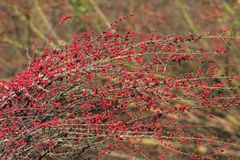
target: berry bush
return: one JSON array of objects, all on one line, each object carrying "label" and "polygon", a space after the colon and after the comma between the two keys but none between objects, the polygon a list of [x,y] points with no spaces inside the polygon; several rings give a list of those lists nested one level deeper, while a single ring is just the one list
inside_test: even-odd
[{"label": "berry bush", "polygon": [[[159,35],[153,32],[149,34],[132,31],[125,32],[118,32],[117,26],[119,22],[129,17],[122,17],[112,23],[110,28],[104,30],[98,35],[92,35],[91,33],[73,34],[71,42],[61,49],[54,49],[47,46],[41,56],[29,61],[28,67],[25,72],[17,74],[8,81],[0,80],[0,159],[7,159],[140,159],[238,159],[240,150],[239,121],[229,113],[238,113],[240,104],[239,91],[239,75],[237,70],[230,70],[228,66],[228,72],[222,71],[222,67],[229,51],[224,42],[229,39],[223,35],[215,36],[198,36],[190,34],[182,35]],[[70,16],[61,18],[59,24],[63,24]],[[212,47],[204,47],[207,42]]]}]

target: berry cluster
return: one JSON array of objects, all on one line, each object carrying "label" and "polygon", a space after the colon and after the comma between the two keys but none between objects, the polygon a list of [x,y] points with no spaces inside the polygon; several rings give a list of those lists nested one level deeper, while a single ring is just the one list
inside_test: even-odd
[{"label": "berry cluster", "polygon": [[[177,157],[187,157],[191,159],[213,159],[224,154],[227,150],[230,158],[232,152],[239,152],[239,136],[230,137],[237,127],[233,126],[226,129],[222,127],[224,132],[216,132],[221,129],[215,125],[220,120],[217,115],[222,114],[232,109],[237,109],[240,103],[239,88],[232,84],[239,82],[240,76],[236,74],[228,75],[219,75],[217,59],[223,57],[226,52],[226,48],[208,49],[201,47],[201,40],[205,38],[190,34],[184,35],[171,35],[163,36],[152,33],[148,35],[131,31],[124,33],[117,32],[117,24],[128,17],[123,17],[111,24],[110,28],[93,37],[90,33],[74,34],[71,42],[60,50],[47,48],[40,56],[30,62],[27,70],[12,77],[9,82],[0,80],[0,159],[28,158],[35,159],[45,158],[50,159],[67,157],[98,158],[109,156],[117,156],[121,158],[170,159]],[[67,19],[72,17],[66,16],[60,20],[61,25]]]}]

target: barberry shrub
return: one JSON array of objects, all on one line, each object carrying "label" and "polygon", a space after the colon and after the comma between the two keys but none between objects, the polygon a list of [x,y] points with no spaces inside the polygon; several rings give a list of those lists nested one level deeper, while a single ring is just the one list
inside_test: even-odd
[{"label": "barberry shrub", "polygon": [[[94,36],[89,33],[74,34],[70,43],[60,50],[47,47],[40,56],[29,62],[27,70],[12,77],[8,82],[3,80],[0,81],[0,159],[150,159],[238,159],[240,150],[239,131],[239,121],[233,114],[238,112],[240,103],[239,92],[239,75],[236,69],[226,74],[223,61],[228,53],[228,49],[224,44],[219,46],[219,42],[224,42],[228,39],[222,35],[216,36],[196,36],[191,34],[181,35],[159,35],[155,33],[148,34],[131,31],[124,33],[117,31],[117,24],[127,17],[123,17],[111,24],[111,27]],[[218,47],[206,47],[206,41],[213,46],[218,43]],[[60,24],[71,17],[67,16],[61,19]]]}]

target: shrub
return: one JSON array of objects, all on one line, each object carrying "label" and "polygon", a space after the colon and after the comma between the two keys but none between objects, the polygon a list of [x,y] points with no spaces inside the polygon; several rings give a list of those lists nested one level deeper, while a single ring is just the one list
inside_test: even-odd
[{"label": "shrub", "polygon": [[[0,103],[1,107],[0,114],[0,158],[5,159],[25,158],[36,159],[52,159],[56,158],[69,159],[94,159],[98,158],[109,159],[117,158],[130,159],[172,159],[176,158],[189,159],[198,159],[236,158],[239,150],[239,135],[236,135],[236,130],[239,126],[239,121],[235,120],[235,125],[227,122],[227,126],[218,126],[224,123],[230,109],[237,110],[240,104],[239,93],[239,74],[220,75],[218,61],[228,52],[224,46],[219,46],[215,49],[202,47],[202,40],[211,39],[224,39],[223,35],[217,37],[186,35],[170,35],[164,36],[153,33],[149,35],[132,31],[124,33],[117,32],[117,23],[128,17],[122,17],[97,36],[93,36],[89,33],[74,34],[71,42],[64,49],[58,50],[46,47],[41,56],[29,62],[27,70],[11,78],[9,81],[0,81]],[[61,19],[60,24],[71,17],[67,16]]]}]

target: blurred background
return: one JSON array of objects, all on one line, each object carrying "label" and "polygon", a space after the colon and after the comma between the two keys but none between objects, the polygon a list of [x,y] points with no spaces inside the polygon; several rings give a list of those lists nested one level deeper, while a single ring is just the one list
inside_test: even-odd
[{"label": "blurred background", "polygon": [[[135,13],[137,15],[120,24],[119,30],[134,30],[140,32],[144,32],[148,33],[153,31],[163,35],[171,34],[180,34],[191,33],[199,35],[208,34],[212,35],[219,34],[225,31],[231,36],[239,36],[240,20],[240,0],[150,0],[62,0],[0,0],[0,7],[0,78],[7,79],[12,76],[17,72],[24,70],[24,66],[29,60],[29,56],[32,57],[39,55],[44,48],[53,29],[59,22],[59,20],[62,16],[71,15],[75,17],[63,25],[58,26],[53,33],[53,42],[52,47],[60,47],[67,43],[70,39],[72,32],[80,33],[85,31],[97,33],[108,26],[110,22],[114,21],[121,16],[125,16],[131,13]],[[234,42],[239,46],[240,42],[237,38]]]}]

